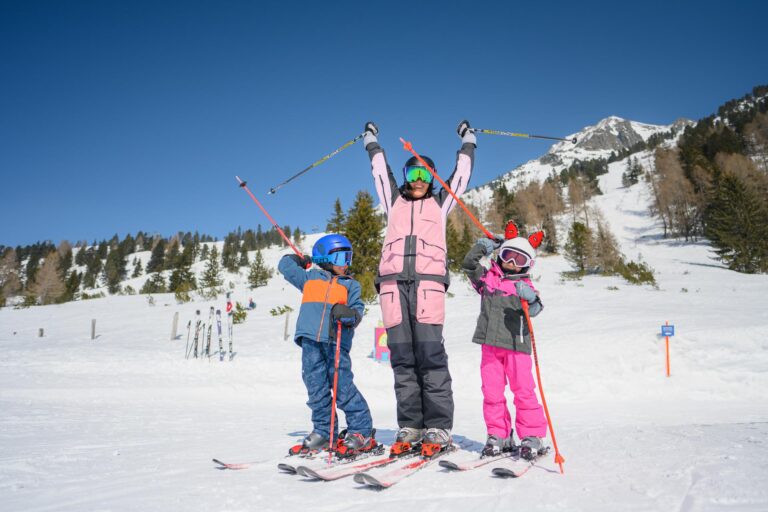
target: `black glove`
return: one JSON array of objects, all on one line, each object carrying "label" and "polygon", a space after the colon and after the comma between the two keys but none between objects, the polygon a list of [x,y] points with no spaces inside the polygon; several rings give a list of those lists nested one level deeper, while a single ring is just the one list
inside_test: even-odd
[{"label": "black glove", "polygon": [[362,318],[359,312],[343,304],[335,304],[331,310],[331,317],[334,327],[339,320],[343,326],[350,327],[356,327],[360,322]]},{"label": "black glove", "polygon": [[470,128],[469,122],[466,120],[462,120],[457,127],[457,132],[460,137],[464,137],[464,136]]},{"label": "black glove", "polygon": [[458,135],[462,138],[462,144],[470,143],[477,146],[477,142],[475,134],[470,130],[470,126],[468,120],[464,120],[458,124],[457,131]]},{"label": "black glove", "polygon": [[370,121],[365,124],[364,131],[364,133],[370,133],[375,136],[378,134],[378,127],[372,122]]},{"label": "black glove", "polygon": [[295,254],[290,254],[286,256],[291,258],[294,262],[302,268],[307,269],[311,268],[312,264],[312,260],[310,256],[305,255],[301,257]]},{"label": "black glove", "polygon": [[377,137],[378,131],[378,127],[374,123],[369,121],[365,124],[363,142],[365,149],[369,144],[378,142]]}]

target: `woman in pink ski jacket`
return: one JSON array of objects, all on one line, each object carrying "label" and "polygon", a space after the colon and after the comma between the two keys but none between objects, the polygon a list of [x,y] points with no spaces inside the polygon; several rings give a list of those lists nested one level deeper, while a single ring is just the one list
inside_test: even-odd
[{"label": "woman in pink ski jacket", "polygon": [[[378,128],[370,122],[365,125],[364,145],[370,157],[375,188],[387,216],[387,228],[376,280],[394,375],[399,430],[391,451],[396,455],[421,448],[422,454],[430,456],[446,448],[451,442],[450,431],[453,425],[454,404],[442,333],[445,314],[445,295],[449,280],[445,234],[447,217],[457,201],[444,189],[434,192],[431,173],[414,157],[408,160],[403,169],[404,185],[399,185],[377,140]],[[457,196],[466,191],[472,171],[476,141],[467,121],[462,121],[456,129],[463,142],[457,154],[456,166],[447,183]],[[427,157],[421,157],[435,170],[434,162]]]}]

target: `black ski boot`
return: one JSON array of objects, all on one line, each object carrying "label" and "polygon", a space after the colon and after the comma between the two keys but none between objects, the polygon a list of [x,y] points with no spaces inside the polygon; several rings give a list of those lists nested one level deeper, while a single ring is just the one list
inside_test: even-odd
[{"label": "black ski boot", "polygon": [[519,448],[515,445],[511,432],[508,437],[504,438],[494,435],[488,435],[487,441],[481,453],[481,457],[493,457],[501,455],[504,453],[511,453],[516,452]]},{"label": "black ski boot", "polygon": [[541,454],[545,453],[545,449],[541,438],[534,436],[528,436],[521,440],[520,451],[520,456],[525,459],[530,461],[536,458]]},{"label": "black ski boot", "polygon": [[370,436],[366,437],[359,433],[348,433],[341,439],[336,448],[336,453],[337,457],[342,459],[347,458],[354,458],[364,454],[369,455],[382,452],[382,448],[375,439],[375,434],[376,430],[372,429]]}]

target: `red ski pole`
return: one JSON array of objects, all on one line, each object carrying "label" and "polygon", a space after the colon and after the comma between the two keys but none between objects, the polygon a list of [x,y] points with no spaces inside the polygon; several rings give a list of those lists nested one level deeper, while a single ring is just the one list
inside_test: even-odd
[{"label": "red ski pole", "polygon": [[290,240],[283,231],[249,189],[247,186],[247,182],[243,181],[239,176],[235,176],[240,185],[239,186],[244,189],[269,220],[284,240],[300,258],[305,257]]},{"label": "red ski pole", "polygon": [[329,453],[328,462],[331,463],[334,450],[333,448],[334,444],[334,431],[336,412],[336,401],[337,393],[338,375],[340,352],[341,335],[342,329],[340,321],[337,321],[337,332],[335,352],[332,403],[330,423],[329,442]]},{"label": "red ski pole", "polygon": [[413,154],[419,161],[432,175],[441,185],[456,201],[475,224],[489,239],[494,240],[497,238],[492,233],[485,228],[453,191],[439,176],[432,168],[413,148],[411,143],[406,141],[402,138],[400,138],[405,150]]},{"label": "red ski pole", "polygon": [[521,302],[529,330],[531,338],[532,349],[538,384],[541,397],[551,436],[555,451],[555,462],[559,465],[561,473],[564,473],[563,464],[565,461],[563,457],[559,451],[549,411],[547,405],[542,384],[536,349],[534,332],[531,320],[529,314],[529,306],[527,301],[521,300]]}]

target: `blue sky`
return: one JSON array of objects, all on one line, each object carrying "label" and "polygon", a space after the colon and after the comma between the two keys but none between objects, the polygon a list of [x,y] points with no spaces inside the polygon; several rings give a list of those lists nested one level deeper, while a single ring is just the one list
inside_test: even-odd
[{"label": "blue sky", "polygon": [[[268,222],[235,183],[239,173],[280,224],[323,228],[337,196],[347,209],[360,188],[372,191],[368,159],[359,143],[269,197],[267,190],[360,133],[366,120],[374,120],[381,129],[380,140],[397,171],[407,157],[397,139],[402,136],[436,161],[439,171],[450,172],[459,143],[454,126],[465,117],[476,127],[564,136],[611,114],[648,123],[669,124],[679,117],[696,119],[712,113],[720,104],[768,81],[768,33],[764,26],[768,8],[764,2],[296,2],[3,2],[0,9],[0,244],[14,245],[43,240],[94,240],[143,230],[164,234],[197,230],[221,237],[238,226],[247,228]],[[549,149],[546,142],[486,136],[480,138],[473,185],[481,184]]]}]

